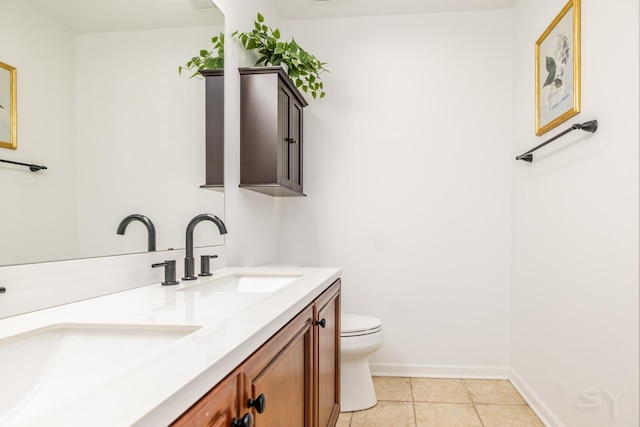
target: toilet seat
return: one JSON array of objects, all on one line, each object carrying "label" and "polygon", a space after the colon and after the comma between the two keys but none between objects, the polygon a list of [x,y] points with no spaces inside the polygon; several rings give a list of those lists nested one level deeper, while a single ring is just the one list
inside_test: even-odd
[{"label": "toilet seat", "polygon": [[373,317],[354,314],[342,314],[341,319],[341,337],[350,337],[366,335],[377,333],[382,330],[382,322],[378,319]]}]

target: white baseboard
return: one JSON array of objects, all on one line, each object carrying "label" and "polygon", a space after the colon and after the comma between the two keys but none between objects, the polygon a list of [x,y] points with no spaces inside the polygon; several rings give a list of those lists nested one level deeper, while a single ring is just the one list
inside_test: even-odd
[{"label": "white baseboard", "polygon": [[512,384],[525,400],[531,408],[545,425],[547,427],[567,427],[544,402],[527,382],[523,380],[521,376],[514,370],[510,369],[509,379]]},{"label": "white baseboard", "polygon": [[373,376],[379,376],[419,377],[440,378],[467,378],[490,379],[509,379],[511,371],[508,367],[477,366],[453,365],[404,365],[377,363],[370,363],[370,368]]}]

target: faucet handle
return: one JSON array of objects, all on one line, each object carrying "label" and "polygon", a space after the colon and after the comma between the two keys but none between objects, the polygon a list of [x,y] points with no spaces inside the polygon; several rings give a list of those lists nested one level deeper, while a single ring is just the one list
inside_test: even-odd
[{"label": "faucet handle", "polygon": [[152,268],[164,267],[165,276],[164,280],[161,284],[164,286],[171,285],[177,285],[180,283],[176,279],[176,260],[167,260],[161,263],[156,263],[151,265]]},{"label": "faucet handle", "polygon": [[201,273],[198,275],[202,277],[211,276],[212,274],[210,270],[210,259],[214,258],[218,258],[218,255],[202,255],[201,258]]}]

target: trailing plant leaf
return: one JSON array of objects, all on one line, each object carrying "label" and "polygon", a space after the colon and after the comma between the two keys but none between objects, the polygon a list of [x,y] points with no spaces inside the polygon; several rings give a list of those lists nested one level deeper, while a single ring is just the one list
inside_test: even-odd
[{"label": "trailing plant leaf", "polygon": [[313,55],[302,48],[293,38],[289,41],[279,41],[281,36],[279,29],[274,30],[265,24],[263,15],[258,13],[252,31],[244,33],[236,31],[231,34],[240,41],[245,49],[258,52],[259,58],[255,65],[257,66],[270,64],[276,66],[284,65],[289,76],[297,87],[301,88],[304,92],[309,93],[315,98],[323,98],[326,94],[319,75],[323,72],[328,71],[325,67],[326,63],[319,60]]},{"label": "trailing plant leaf", "polygon": [[183,70],[189,70],[191,73],[190,78],[197,77],[202,77],[199,70],[218,69],[224,68],[224,33],[220,32],[219,35],[212,37],[211,41],[213,45],[213,47],[210,51],[203,49],[199,51],[199,56],[194,56],[182,66],[178,66],[178,71],[181,76]]}]

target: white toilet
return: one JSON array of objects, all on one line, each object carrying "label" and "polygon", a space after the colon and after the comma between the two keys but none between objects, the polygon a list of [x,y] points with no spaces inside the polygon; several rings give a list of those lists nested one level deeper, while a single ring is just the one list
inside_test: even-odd
[{"label": "white toilet", "polygon": [[377,401],[368,362],[368,357],[382,346],[383,338],[382,323],[379,319],[367,316],[352,314],[341,314],[341,383],[340,406],[341,412],[348,412],[366,409],[376,405]]}]

